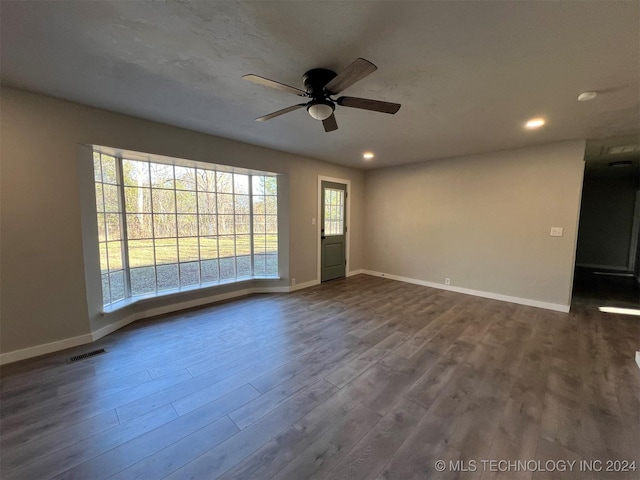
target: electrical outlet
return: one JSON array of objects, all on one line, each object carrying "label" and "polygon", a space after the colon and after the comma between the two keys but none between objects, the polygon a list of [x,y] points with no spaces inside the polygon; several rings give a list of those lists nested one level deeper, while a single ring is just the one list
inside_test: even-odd
[{"label": "electrical outlet", "polygon": [[550,232],[550,236],[555,237],[562,237],[563,235],[563,227],[551,227]]},{"label": "electrical outlet", "polygon": [[451,283],[451,279],[449,278],[445,278],[445,285],[450,285]]},{"label": "electrical outlet", "polygon": [[297,285],[296,284],[296,279],[294,276],[291,280],[292,287],[293,286]]}]

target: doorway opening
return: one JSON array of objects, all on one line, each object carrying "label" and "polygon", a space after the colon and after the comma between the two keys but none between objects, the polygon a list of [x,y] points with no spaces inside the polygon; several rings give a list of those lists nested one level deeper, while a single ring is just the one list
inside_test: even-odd
[{"label": "doorway opening", "polygon": [[586,142],[585,167],[574,277],[572,305],[595,305],[599,307],[640,308],[640,241],[640,151],[637,137],[629,137]]}]

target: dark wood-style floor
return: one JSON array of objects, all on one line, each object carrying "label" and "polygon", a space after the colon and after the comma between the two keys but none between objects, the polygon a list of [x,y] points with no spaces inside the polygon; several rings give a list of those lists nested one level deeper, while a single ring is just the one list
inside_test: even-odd
[{"label": "dark wood-style floor", "polygon": [[[604,470],[608,460],[635,461],[640,468],[640,371],[633,358],[640,345],[640,318],[599,313],[593,306],[576,306],[569,315],[361,275],[289,294],[260,295],[133,324],[91,345],[6,366],[1,371],[1,478],[6,479],[189,479],[401,479],[471,478],[546,479],[638,479],[640,473],[585,472],[575,463],[572,472],[549,472],[550,461],[585,461]],[[484,460],[529,462],[526,469],[495,472]],[[66,365],[69,356],[104,346],[108,353]],[[444,459],[447,469],[437,473],[435,461]],[[457,466],[477,471],[451,472]]]}]

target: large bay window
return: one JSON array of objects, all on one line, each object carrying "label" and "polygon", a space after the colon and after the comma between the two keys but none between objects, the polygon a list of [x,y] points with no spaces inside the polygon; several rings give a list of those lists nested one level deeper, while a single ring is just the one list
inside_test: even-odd
[{"label": "large bay window", "polygon": [[95,149],[93,154],[103,302],[104,307],[137,296],[146,296],[255,278],[278,276],[278,251],[277,178],[274,174],[245,170],[200,162],[148,160],[108,154]]}]

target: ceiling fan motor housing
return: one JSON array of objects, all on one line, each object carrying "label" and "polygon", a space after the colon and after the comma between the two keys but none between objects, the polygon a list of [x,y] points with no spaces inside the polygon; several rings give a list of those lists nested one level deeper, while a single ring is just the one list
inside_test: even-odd
[{"label": "ceiling fan motor housing", "polygon": [[326,84],[336,77],[336,73],[327,69],[317,68],[307,71],[303,76],[303,83],[309,95],[312,99],[306,106],[308,112],[315,120],[324,120],[331,116],[335,108],[335,104],[329,99],[329,95],[324,88]]},{"label": "ceiling fan motor housing", "polygon": [[327,95],[324,90],[325,85],[338,75],[329,69],[317,68],[307,71],[303,76],[303,83],[307,91],[312,98],[317,99],[325,98]]}]

